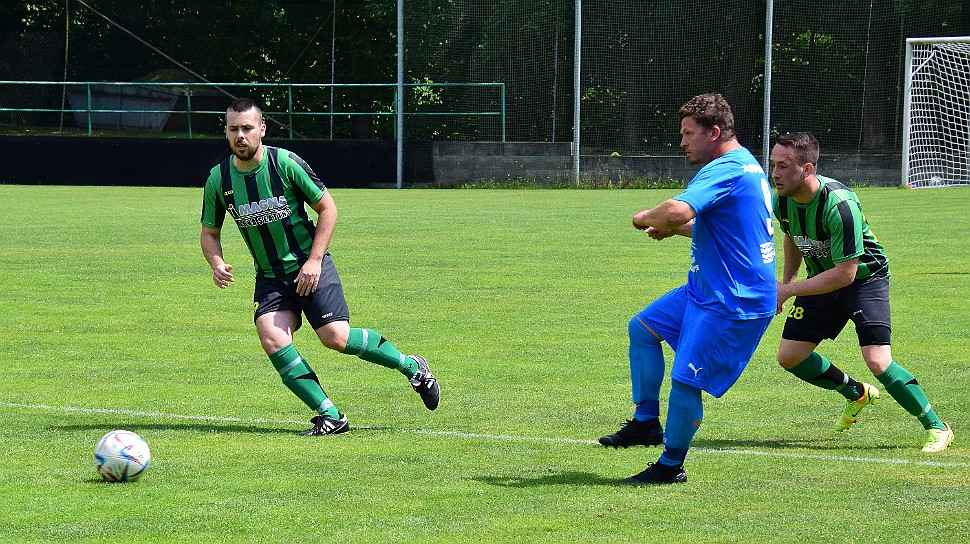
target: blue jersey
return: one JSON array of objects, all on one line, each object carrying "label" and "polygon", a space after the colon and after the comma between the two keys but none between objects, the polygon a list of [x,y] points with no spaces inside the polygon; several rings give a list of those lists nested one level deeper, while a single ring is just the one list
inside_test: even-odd
[{"label": "blue jersey", "polygon": [[691,300],[715,315],[734,320],[770,317],[776,314],[776,287],[775,252],[772,240],[773,228],[771,217],[772,195],[765,173],[753,155],[745,147],[731,151],[704,166],[681,194],[672,198],[688,203],[697,212],[692,229],[691,262],[687,285],[688,295]]}]

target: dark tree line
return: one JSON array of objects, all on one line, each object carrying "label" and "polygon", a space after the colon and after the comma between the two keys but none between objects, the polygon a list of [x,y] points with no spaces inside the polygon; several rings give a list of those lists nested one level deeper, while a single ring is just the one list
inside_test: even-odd
[{"label": "dark tree line", "polygon": [[[69,35],[68,79],[78,81],[131,81],[174,66],[160,51],[211,82],[394,83],[396,74],[396,0],[26,0],[0,0],[0,36],[36,34],[52,37],[45,52],[38,46],[23,47],[25,53],[0,61],[0,77],[36,73],[39,80],[60,77],[65,34]],[[740,133],[760,139],[764,88],[765,0],[657,0],[585,0],[584,4],[581,88],[584,147],[633,153],[660,152],[671,147],[671,131],[676,132],[676,109],[687,97],[700,92],[721,91],[734,106]],[[812,129],[844,148],[877,151],[898,148],[903,46],[906,37],[970,35],[970,5],[964,0],[912,0],[816,2],[774,1],[772,127],[777,131]],[[510,139],[571,141],[574,16],[572,0],[406,0],[405,9],[406,78],[410,82],[505,82]],[[296,97],[296,108],[356,112],[391,111],[394,91],[378,88],[338,89],[332,101],[328,91],[304,92]],[[497,96],[424,89],[408,92],[409,110],[499,108]],[[491,138],[496,132],[475,118],[414,118],[408,134],[415,137]],[[356,138],[389,138],[394,134],[390,116],[347,116],[347,133]],[[280,92],[266,92],[265,100],[282,108],[287,97]],[[157,50],[140,42],[106,19],[137,35]],[[69,34],[65,32],[66,8],[70,10]]]}]

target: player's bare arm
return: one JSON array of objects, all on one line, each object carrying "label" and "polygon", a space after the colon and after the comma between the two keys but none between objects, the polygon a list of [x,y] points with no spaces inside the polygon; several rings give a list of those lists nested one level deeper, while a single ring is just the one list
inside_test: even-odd
[{"label": "player's bare arm", "polygon": [[692,232],[693,220],[672,230],[661,230],[654,227],[648,227],[645,231],[650,237],[656,240],[661,240],[676,235],[680,235],[688,238],[692,237]]},{"label": "player's bare arm", "polygon": [[[690,237],[692,230],[692,226],[696,213],[690,205],[682,201],[669,199],[654,208],[643,210],[634,215],[632,222],[635,228],[645,231],[656,239],[662,239],[674,234],[679,234]],[[659,237],[655,236],[649,231],[651,227]]]},{"label": "player's bare arm", "polygon": [[327,250],[335,228],[337,217],[337,208],[328,190],[317,202],[310,206],[318,215],[316,231],[308,260],[302,267],[296,279],[297,285],[297,293],[302,296],[308,295],[316,291],[321,273],[322,261]]},{"label": "player's bare arm", "polygon": [[221,242],[221,230],[203,226],[200,237],[200,243],[205,258],[213,270],[213,282],[219,288],[224,289],[235,280],[231,271],[233,267],[223,260],[223,256]]},{"label": "player's bare arm", "polygon": [[791,295],[783,295],[783,284],[789,284],[794,281],[803,261],[803,256],[791,237],[792,236],[785,234],[783,242],[783,255],[784,255],[782,280],[777,285],[778,292],[776,314],[781,314],[784,309],[784,303]]},{"label": "player's bare arm", "polygon": [[794,296],[805,296],[829,293],[850,285],[855,279],[858,267],[858,258],[853,258],[846,261],[836,263],[835,267],[810,278],[803,280],[778,284],[778,295],[779,307],[786,300]]},{"label": "player's bare arm", "polygon": [[784,263],[783,264],[783,276],[782,283],[788,284],[794,281],[803,261],[803,255],[791,237],[792,236],[786,234],[784,237],[783,246]]}]

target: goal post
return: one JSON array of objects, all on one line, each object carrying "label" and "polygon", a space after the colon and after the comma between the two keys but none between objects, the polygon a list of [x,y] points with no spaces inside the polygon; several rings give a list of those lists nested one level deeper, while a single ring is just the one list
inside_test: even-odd
[{"label": "goal post", "polygon": [[906,40],[906,53],[904,101],[904,128],[902,156],[902,183],[914,188],[970,185],[970,36],[945,38],[911,38]]}]

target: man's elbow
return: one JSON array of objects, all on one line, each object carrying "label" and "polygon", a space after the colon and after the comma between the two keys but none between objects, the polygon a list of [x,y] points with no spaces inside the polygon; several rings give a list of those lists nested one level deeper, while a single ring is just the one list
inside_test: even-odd
[{"label": "man's elbow", "polygon": [[694,214],[677,212],[676,211],[669,214],[665,217],[662,225],[655,225],[662,230],[673,230],[689,223],[694,218]]},{"label": "man's elbow", "polygon": [[685,202],[672,199],[667,202],[665,217],[667,223],[666,228],[671,229],[679,227],[688,223],[695,218],[696,214],[693,208]]},{"label": "man's elbow", "polygon": [[856,271],[853,267],[853,269],[844,271],[840,276],[840,288],[846,287],[850,285],[855,281],[856,277]]}]

